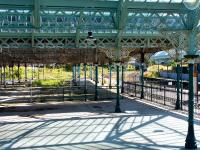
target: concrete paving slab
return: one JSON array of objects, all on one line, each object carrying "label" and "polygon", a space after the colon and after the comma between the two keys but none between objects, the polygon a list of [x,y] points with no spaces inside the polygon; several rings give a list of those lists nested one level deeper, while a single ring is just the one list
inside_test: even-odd
[{"label": "concrete paving slab", "polygon": [[[120,150],[124,149],[137,150],[172,150],[184,149],[185,140],[187,133],[187,116],[174,112],[170,112],[147,104],[137,100],[124,99],[121,102],[122,113],[114,113],[115,101],[85,102],[75,101],[77,102],[65,102],[42,104],[36,104],[30,105],[26,104],[22,104],[18,107],[16,107],[10,111],[12,106],[3,106],[9,109],[5,112],[1,112],[0,117],[0,150],[8,150],[12,149],[29,150],[29,149],[40,150],[87,150],[115,149]],[[200,145],[200,122],[197,118],[195,121],[195,133],[198,145]]]}]

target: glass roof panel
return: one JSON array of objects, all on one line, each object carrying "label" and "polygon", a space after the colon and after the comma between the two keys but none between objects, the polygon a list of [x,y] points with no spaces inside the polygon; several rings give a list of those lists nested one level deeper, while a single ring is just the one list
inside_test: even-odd
[{"label": "glass roof panel", "polygon": [[146,2],[158,2],[158,0],[146,0]]},{"label": "glass roof panel", "polygon": [[183,0],[130,0],[128,1],[139,2],[153,2],[166,3],[182,3]]},{"label": "glass roof panel", "polygon": [[172,3],[182,3],[183,0],[171,0]]},{"label": "glass roof panel", "polygon": [[160,3],[170,3],[170,0],[159,0]]},{"label": "glass roof panel", "polygon": [[[145,0],[134,0],[136,2],[145,2]],[[132,0],[132,1],[133,1],[133,0]]]}]

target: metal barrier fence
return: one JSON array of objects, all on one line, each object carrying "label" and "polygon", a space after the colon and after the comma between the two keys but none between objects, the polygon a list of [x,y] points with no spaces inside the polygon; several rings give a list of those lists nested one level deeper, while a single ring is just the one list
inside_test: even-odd
[{"label": "metal barrier fence", "polygon": [[[25,87],[11,88],[1,89],[0,94],[0,103],[4,103],[29,102],[39,102],[54,101],[58,101],[77,100],[94,100],[95,93],[95,89],[94,86],[88,86],[86,92],[84,86],[66,86],[64,87],[47,88],[33,87]],[[116,97],[116,93],[112,91],[116,89],[117,88],[113,87],[110,90],[108,86],[99,86],[98,89],[98,100],[115,99]]]},{"label": "metal barrier fence", "polygon": [[[167,106],[173,109],[175,109],[177,98],[177,90],[174,88],[169,87],[165,85],[158,86],[154,86],[154,84],[150,84],[148,85],[144,85],[144,99],[161,105]],[[124,92],[130,96],[132,97],[136,97],[140,98],[142,85],[135,83],[124,82]],[[179,96],[180,98],[180,104],[181,108],[187,112],[188,110],[188,98],[189,100],[188,94],[188,90],[184,89],[182,93],[181,92]],[[195,98],[194,106],[195,104],[195,113],[196,115],[200,115],[200,105],[198,101],[200,95],[195,95],[194,100]]]}]

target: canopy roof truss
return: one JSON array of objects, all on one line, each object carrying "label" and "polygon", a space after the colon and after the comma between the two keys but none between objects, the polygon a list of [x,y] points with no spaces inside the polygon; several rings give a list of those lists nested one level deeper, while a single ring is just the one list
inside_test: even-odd
[{"label": "canopy roof truss", "polygon": [[[96,48],[99,52],[104,52],[107,57],[113,60],[126,58],[133,51],[143,48],[168,49],[172,48],[185,49],[190,50],[189,37],[195,38],[195,48],[199,47],[200,43],[196,37],[199,31],[199,8],[192,10],[187,9],[184,5],[182,0],[55,0],[0,0],[0,48],[6,49],[15,49],[16,51],[20,49],[75,49],[92,49]],[[88,44],[87,35],[88,31],[92,31],[97,42]]]}]

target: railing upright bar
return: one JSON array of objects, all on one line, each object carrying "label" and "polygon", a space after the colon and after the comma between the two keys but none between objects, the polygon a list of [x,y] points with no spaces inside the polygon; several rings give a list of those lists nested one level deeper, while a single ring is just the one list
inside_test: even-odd
[{"label": "railing upright bar", "polygon": [[135,82],[135,90],[134,88],[135,92],[135,98],[137,96],[136,93],[136,86],[137,86]]},{"label": "railing upright bar", "polygon": [[166,98],[165,100],[166,96],[166,86],[164,86],[164,105],[166,105]]},{"label": "railing upright bar", "polygon": [[152,90],[152,83],[151,85],[151,95],[150,93],[151,97],[151,103],[152,101],[152,93],[153,95]]}]

